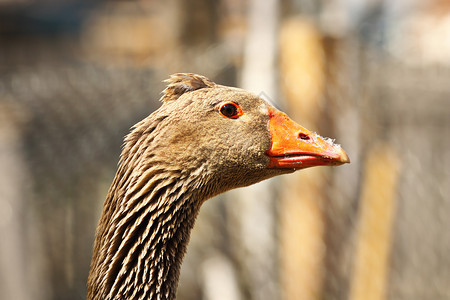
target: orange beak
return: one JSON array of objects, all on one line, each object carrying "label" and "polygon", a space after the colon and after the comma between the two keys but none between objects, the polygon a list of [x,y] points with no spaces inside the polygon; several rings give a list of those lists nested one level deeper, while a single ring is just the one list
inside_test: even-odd
[{"label": "orange beak", "polygon": [[269,108],[269,114],[270,118],[269,125],[269,130],[271,137],[271,148],[266,153],[270,159],[268,168],[282,168],[301,169],[316,166],[335,166],[350,162],[349,158],[342,148],[338,145],[333,143],[332,139],[324,138],[304,128],[290,119],[287,115],[273,108]]}]

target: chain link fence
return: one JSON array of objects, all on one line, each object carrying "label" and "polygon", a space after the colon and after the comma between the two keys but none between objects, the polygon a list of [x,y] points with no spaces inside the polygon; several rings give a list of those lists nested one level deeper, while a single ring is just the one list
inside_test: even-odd
[{"label": "chain link fence", "polygon": [[[254,187],[221,195],[204,204],[194,229],[182,269],[177,299],[450,299],[450,262],[447,257],[450,249],[450,68],[448,62],[408,63],[398,50],[389,53],[389,31],[395,23],[376,6],[352,30],[330,29],[329,20],[335,20],[326,4],[313,8],[304,1],[277,1],[280,10],[277,74],[280,105],[298,122],[338,141],[349,154],[352,164],[336,168],[317,168],[278,178]],[[190,5],[174,0],[165,5],[145,2],[104,2],[83,11],[75,29],[48,32],[34,23],[35,32],[11,26],[31,21],[20,13],[25,6],[0,4],[0,12],[3,17],[0,42],[0,299],[84,299],[95,230],[105,196],[115,172],[123,138],[131,126],[157,108],[164,81],[171,73],[186,71],[201,73],[222,84],[239,86],[246,38],[246,2],[222,1],[213,4],[191,0]],[[108,26],[125,26],[126,46],[120,44],[125,38],[104,38],[104,33],[115,35]],[[450,15],[445,1],[431,1],[442,13],[434,19]],[[161,15],[174,22],[158,36],[156,24],[166,24],[159,19]],[[245,201],[250,193],[259,200],[261,190],[268,199],[261,208],[256,201]],[[253,249],[248,245],[267,242],[270,247]],[[265,216],[254,223],[248,213]],[[153,43],[138,43],[150,33]],[[406,15],[414,21],[413,11]]]}]

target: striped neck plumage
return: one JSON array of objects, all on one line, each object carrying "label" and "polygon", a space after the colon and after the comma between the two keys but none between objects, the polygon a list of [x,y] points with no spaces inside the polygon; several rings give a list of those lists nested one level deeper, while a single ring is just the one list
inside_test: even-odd
[{"label": "striped neck plumage", "polygon": [[206,194],[200,169],[187,171],[174,170],[160,162],[154,164],[147,156],[145,168],[134,165],[123,156],[122,161],[108,195],[98,228],[88,285],[88,299],[171,299],[175,298],[181,264],[197,214]]}]

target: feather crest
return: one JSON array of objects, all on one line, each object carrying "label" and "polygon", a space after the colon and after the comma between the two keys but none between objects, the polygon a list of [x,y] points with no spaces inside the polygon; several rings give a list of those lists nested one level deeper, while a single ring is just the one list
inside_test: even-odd
[{"label": "feather crest", "polygon": [[162,91],[163,95],[160,100],[164,102],[176,100],[182,95],[187,92],[189,92],[204,88],[211,88],[217,85],[209,79],[203,76],[191,73],[179,73],[169,76],[171,77],[163,82],[169,83],[163,92]]}]

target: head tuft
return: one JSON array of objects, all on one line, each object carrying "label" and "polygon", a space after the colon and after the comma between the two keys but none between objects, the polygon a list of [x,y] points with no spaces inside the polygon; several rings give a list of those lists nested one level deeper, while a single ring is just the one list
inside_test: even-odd
[{"label": "head tuft", "polygon": [[170,76],[170,78],[164,81],[168,83],[167,87],[166,87],[160,100],[166,102],[175,100],[185,93],[193,91],[204,88],[211,88],[216,86],[216,84],[207,78],[203,76],[191,73],[178,73]]}]

